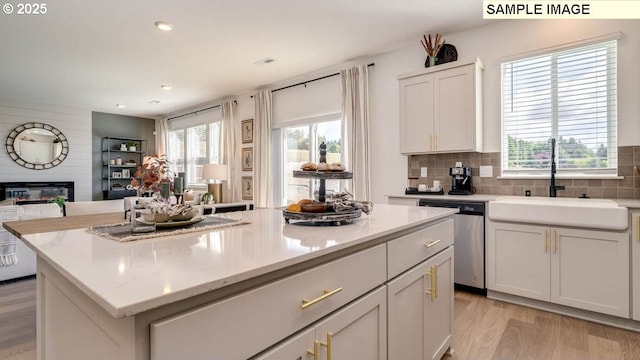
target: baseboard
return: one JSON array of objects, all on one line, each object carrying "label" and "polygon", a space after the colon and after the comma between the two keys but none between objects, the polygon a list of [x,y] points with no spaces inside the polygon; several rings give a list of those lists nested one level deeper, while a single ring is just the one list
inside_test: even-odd
[{"label": "baseboard", "polygon": [[603,314],[581,309],[551,303],[522,297],[495,291],[487,290],[487,298],[502,301],[533,308],[589,321],[633,331],[640,332],[640,321]]},{"label": "baseboard", "polygon": [[34,273],[33,275],[29,275],[12,279],[0,280],[0,285],[3,285],[17,282],[34,279],[36,278],[36,275]]}]

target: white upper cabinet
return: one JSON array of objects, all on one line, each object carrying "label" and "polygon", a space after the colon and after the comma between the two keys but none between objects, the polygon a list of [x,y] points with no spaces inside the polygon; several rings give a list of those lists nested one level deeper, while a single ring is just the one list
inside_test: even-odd
[{"label": "white upper cabinet", "polygon": [[478,60],[471,62],[454,62],[399,76],[400,104],[400,140],[401,154],[411,154],[445,152],[482,151],[482,63]]}]

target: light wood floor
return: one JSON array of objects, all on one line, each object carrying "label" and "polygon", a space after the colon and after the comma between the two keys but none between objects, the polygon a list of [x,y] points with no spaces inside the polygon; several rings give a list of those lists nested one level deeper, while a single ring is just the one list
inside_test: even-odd
[{"label": "light wood floor", "polygon": [[640,333],[633,332],[569,317],[489,299],[477,295],[456,291],[455,296],[455,333],[453,345],[454,353],[450,359],[458,360],[469,359],[555,359],[559,360],[606,359],[640,359]]},{"label": "light wood floor", "polygon": [[[556,359],[560,360],[609,359],[640,359],[640,333],[633,332],[546,312],[492,300],[477,295],[456,291],[455,296],[455,331],[453,347],[455,353],[450,357],[445,356],[444,360],[490,359]],[[11,360],[35,360],[36,315],[35,280],[28,280],[0,286],[0,359]],[[388,359],[392,360],[413,360],[411,359]]]},{"label": "light wood floor", "polygon": [[4,285],[0,285],[0,359],[21,360],[36,360],[36,280],[32,279]]}]

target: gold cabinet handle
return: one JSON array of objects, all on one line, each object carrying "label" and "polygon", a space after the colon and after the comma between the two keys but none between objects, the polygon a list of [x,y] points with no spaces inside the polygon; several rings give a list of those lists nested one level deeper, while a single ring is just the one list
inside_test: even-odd
[{"label": "gold cabinet handle", "polygon": [[314,343],[314,347],[313,351],[311,350],[307,350],[307,353],[311,355],[312,355],[314,360],[318,360],[319,358],[319,352],[320,342],[317,340],[315,340]]},{"label": "gold cabinet handle", "polygon": [[425,294],[429,294],[430,296],[430,301],[433,302],[435,301],[437,291],[435,287],[435,283],[436,283],[435,277],[437,270],[438,269],[433,266],[425,273],[425,276],[429,276],[430,278],[429,290],[425,291]]},{"label": "gold cabinet handle", "polygon": [[436,239],[438,240],[433,240],[426,244],[422,244],[427,248],[429,248],[439,243],[440,241],[441,243],[441,239]]},{"label": "gold cabinet handle", "polygon": [[638,215],[637,222],[637,239],[640,243],[640,215]]},{"label": "gold cabinet handle", "polygon": [[325,344],[325,342],[320,342],[320,345],[325,346],[327,349],[327,355],[326,359],[329,360],[333,359],[332,358],[332,336],[333,336],[331,332],[328,332],[326,338],[327,336],[327,340]]},{"label": "gold cabinet handle", "polygon": [[546,229],[544,231],[544,252],[546,253],[548,250],[548,233]]},{"label": "gold cabinet handle", "polygon": [[438,265],[434,265],[434,275],[435,287],[434,285],[435,294],[434,296],[437,301],[439,289],[438,278]]},{"label": "gold cabinet handle", "polygon": [[438,140],[439,136],[437,135],[435,135],[435,143],[434,150],[437,150],[438,148]]},{"label": "gold cabinet handle", "polygon": [[554,253],[557,253],[557,235],[556,230],[553,230],[553,234],[554,248]]},{"label": "gold cabinet handle", "polygon": [[330,297],[342,291],[344,289],[341,287],[332,291],[326,290],[324,290],[324,295],[312,300],[303,299],[302,301],[301,308],[303,310],[309,307]]},{"label": "gold cabinet handle", "polygon": [[433,142],[433,134],[430,134],[429,137],[429,149],[432,150],[434,149]]}]

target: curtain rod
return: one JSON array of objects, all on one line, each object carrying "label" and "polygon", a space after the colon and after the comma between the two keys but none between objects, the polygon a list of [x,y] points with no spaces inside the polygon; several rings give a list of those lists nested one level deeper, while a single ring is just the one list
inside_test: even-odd
[{"label": "curtain rod", "polygon": [[[221,104],[220,104],[206,108],[194,111],[184,114],[169,118],[166,120],[171,120],[179,118],[186,116],[193,115],[195,114],[196,115],[200,112],[202,112],[210,110],[221,107]],[[237,100],[233,100],[234,104],[237,104]]]},{"label": "curtain rod", "polygon": [[[305,85],[305,87],[307,83],[309,83],[327,78],[335,76],[340,75],[340,71],[332,74],[313,79],[302,82],[295,84],[290,85],[272,90],[271,91],[272,93],[275,92],[293,87],[301,85]],[[371,63],[367,65],[368,67],[375,66],[375,63]],[[252,94],[251,98],[255,97]]]}]

